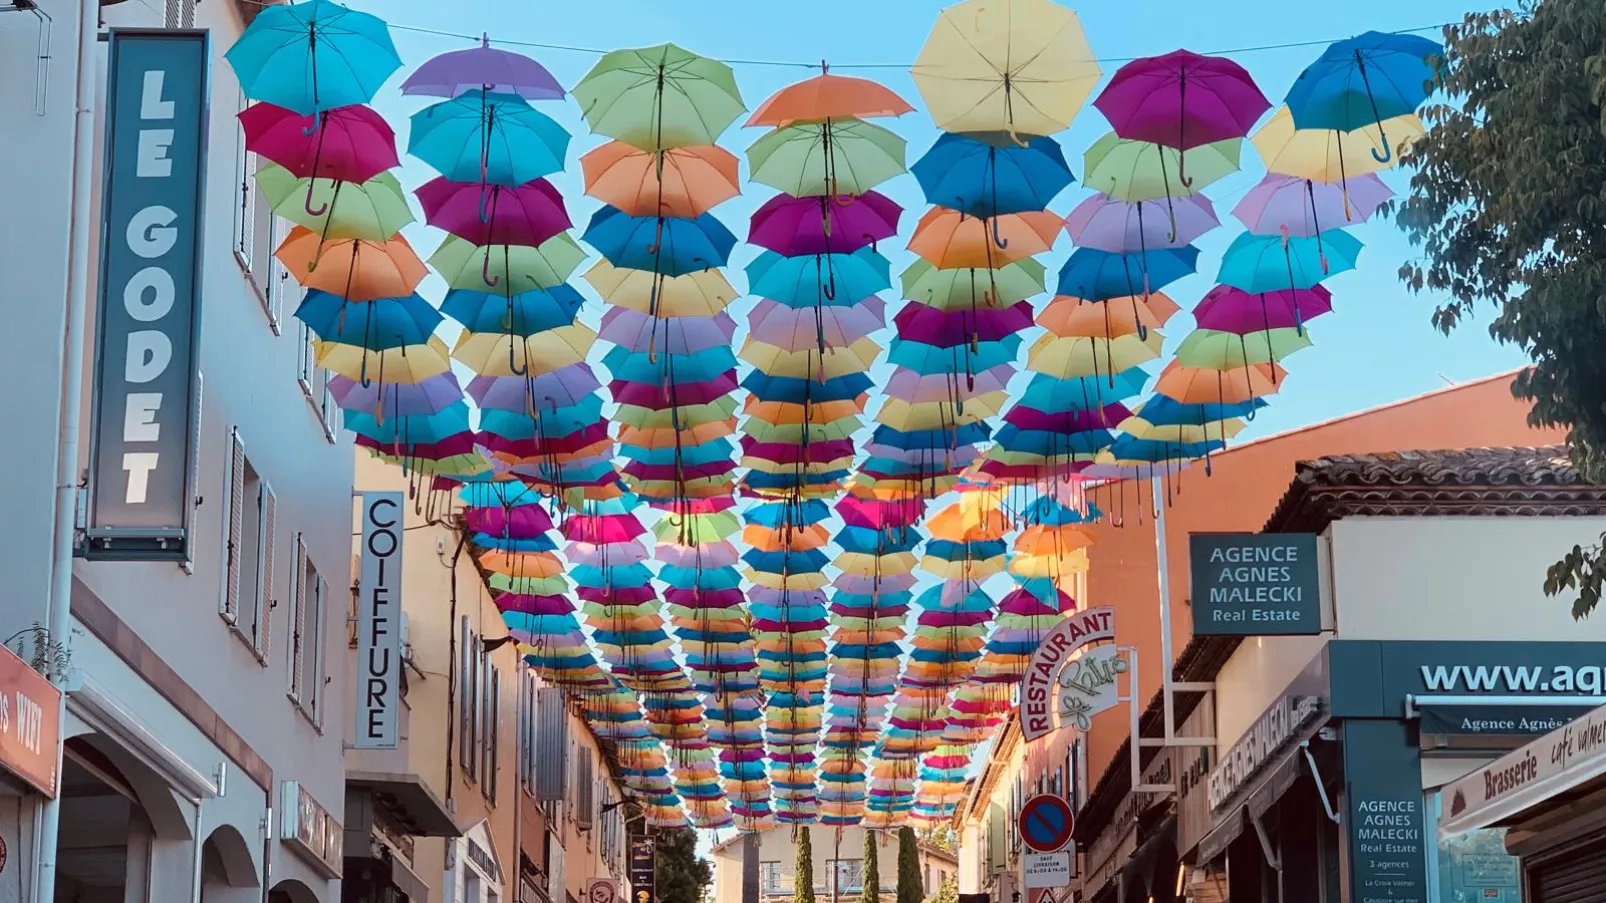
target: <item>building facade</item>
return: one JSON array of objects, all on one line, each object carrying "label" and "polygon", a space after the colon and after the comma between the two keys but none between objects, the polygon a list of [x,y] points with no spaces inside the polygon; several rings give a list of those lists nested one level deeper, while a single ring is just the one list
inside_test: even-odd
[{"label": "building facade", "polygon": [[[42,726],[64,738],[64,760],[53,795],[33,789],[0,797],[0,834],[12,863],[0,875],[0,900],[333,901],[340,898],[344,800],[342,719],[349,686],[344,668],[344,605],[316,603],[349,585],[352,451],[339,429],[271,259],[273,218],[247,193],[237,85],[222,56],[255,4],[129,3],[107,6],[81,30],[81,3],[45,0],[0,18],[0,144],[13,163],[0,180],[9,209],[29,212],[0,224],[0,268],[12,274],[5,304],[30,337],[13,343],[12,367],[29,376],[26,389],[0,400],[15,475],[0,491],[15,524],[0,552],[0,634],[29,658],[60,661],[68,691],[64,714],[42,712]],[[194,362],[190,413],[196,417],[192,468],[177,467],[189,529],[186,560],[76,560],[58,572],[56,600],[70,600],[70,628],[51,637],[53,537],[59,507],[51,472],[67,447],[63,484],[107,494],[90,457],[101,222],[110,216],[102,190],[108,110],[123,107],[108,91],[107,28],[205,28],[206,105],[180,107],[179,134],[199,133],[204,181],[195,221],[185,220],[174,241],[199,240],[194,296],[201,304]],[[57,842],[35,849],[39,823],[60,825]],[[75,158],[89,161],[83,192],[75,205]],[[69,298],[88,299],[82,323],[69,316]],[[122,423],[125,436],[148,432],[138,419]],[[159,229],[135,237],[161,244]],[[74,97],[81,71],[86,95]],[[82,439],[71,449],[68,426]]]},{"label": "building facade", "polygon": [[[864,847],[867,831],[858,826],[840,827],[808,826],[813,858],[813,874],[809,877],[818,902],[857,901],[864,888]],[[796,883],[796,843],[790,830],[780,829],[758,833],[759,900],[769,903],[792,900]],[[714,867],[714,900],[742,901],[743,835],[738,834],[712,846],[711,855]],[[959,870],[958,856],[922,840],[917,851],[924,895],[932,895],[943,882],[955,877]],[[898,845],[896,832],[867,832],[877,848],[880,893],[883,900],[895,899],[897,892],[898,868]]]}]

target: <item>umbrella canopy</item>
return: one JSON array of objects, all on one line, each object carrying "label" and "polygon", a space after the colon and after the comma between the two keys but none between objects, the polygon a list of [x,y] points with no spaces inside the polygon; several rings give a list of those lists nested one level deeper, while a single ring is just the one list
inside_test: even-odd
[{"label": "umbrella canopy", "polygon": [[593,131],[648,151],[717,143],[718,136],[746,109],[730,66],[667,43],[651,47],[615,51],[604,55],[571,91]]},{"label": "umbrella canopy", "polygon": [[403,94],[453,98],[470,91],[483,90],[519,96],[528,101],[564,99],[565,91],[553,75],[537,61],[513,52],[491,47],[489,37],[484,35],[478,47],[440,54],[423,63],[404,81],[401,89]]},{"label": "umbrella canopy", "polygon": [[429,224],[476,245],[511,244],[537,246],[573,226],[561,196],[546,179],[536,179],[514,187],[455,182],[437,177],[419,187],[416,192]]},{"label": "umbrella canopy", "polygon": [[297,178],[290,170],[267,162],[256,173],[257,186],[278,216],[315,231],[324,239],[364,239],[382,242],[415,220],[400,184],[392,173],[382,172],[362,184],[319,178]]},{"label": "umbrella canopy", "polygon": [[1356,37],[1333,43],[1300,75],[1286,97],[1297,129],[1329,129],[1347,132],[1370,127],[1378,129],[1378,146],[1374,152],[1375,163],[1390,164],[1393,152],[1385,123],[1392,118],[1414,113],[1440,78],[1434,61],[1444,54],[1441,44],[1419,35],[1370,31]]},{"label": "umbrella canopy", "polygon": [[1153,143],[1123,138],[1115,132],[1110,132],[1095,141],[1084,154],[1083,185],[1122,201],[1134,202],[1194,195],[1220,179],[1239,170],[1242,139],[1229,139],[1193,148],[1187,157],[1187,183],[1183,181],[1181,151]]},{"label": "umbrella canopy", "polygon": [[351,301],[365,301],[411,295],[429,271],[404,238],[398,234],[385,241],[354,239],[325,239],[306,227],[296,226],[275,251],[275,256],[285,267],[289,275],[306,288],[326,291]]},{"label": "umbrella canopy", "polygon": [[848,119],[798,123],[771,131],[750,146],[748,152],[750,179],[794,196],[851,195],[861,194],[905,171],[906,142],[902,137],[882,127],[858,120]]},{"label": "umbrella canopy", "polygon": [[1298,128],[1288,107],[1283,105],[1250,139],[1265,163],[1268,171],[1323,182],[1341,183],[1352,177],[1378,172],[1391,167],[1398,151],[1407,147],[1426,133],[1420,118],[1411,112],[1386,120],[1378,127],[1363,127],[1349,131]]},{"label": "umbrella canopy", "polygon": [[1184,151],[1201,145],[1245,136],[1270,104],[1244,68],[1227,58],[1203,56],[1184,49],[1162,55],[1133,60],[1122,65],[1094,102],[1120,137],[1159,144]]},{"label": "umbrella canopy", "polygon": [[850,118],[862,119],[900,116],[913,110],[909,104],[885,86],[867,79],[834,75],[826,72],[780,89],[760,104],[744,124],[749,127],[758,126],[784,127],[798,121]]},{"label": "umbrella canopy", "polygon": [[1130,253],[1149,249],[1178,248],[1190,244],[1220,224],[1213,206],[1203,194],[1163,201],[1128,202],[1096,193],[1082,202],[1066,217],[1065,228],[1077,245],[1115,253]]},{"label": "umbrella canopy", "polygon": [[739,161],[734,154],[714,145],[671,148],[660,153],[641,150],[621,141],[610,141],[580,157],[587,193],[633,216],[696,217],[740,193]]},{"label": "umbrella canopy", "polygon": [[1345,227],[1368,220],[1394,193],[1376,174],[1367,174],[1348,178],[1343,186],[1302,177],[1269,173],[1241,199],[1231,212],[1252,232],[1265,235],[1282,234],[1306,237],[1337,227]]},{"label": "umbrella canopy", "polygon": [[708,213],[692,219],[664,217],[633,217],[616,208],[604,206],[594,214],[582,237],[616,267],[648,271],[671,277],[679,276],[725,265],[737,239],[718,219]]},{"label": "umbrella canopy", "polygon": [[824,196],[799,198],[783,194],[771,198],[752,215],[749,242],[787,256],[813,254],[850,253],[896,235],[902,208],[883,195],[872,191],[860,195],[837,198]]},{"label": "umbrella canopy", "polygon": [[429,106],[412,115],[408,151],[451,181],[516,186],[563,170],[570,134],[551,118],[531,107],[519,96],[480,90]]},{"label": "umbrella canopy", "polygon": [[365,182],[382,172],[399,165],[393,130],[380,114],[368,106],[354,105],[321,110],[314,114],[304,114],[269,103],[255,103],[238,114],[248,150],[287,169],[297,178],[335,179],[353,182]]},{"label": "umbrella canopy", "polygon": [[328,0],[309,0],[301,3],[263,7],[224,57],[235,71],[243,93],[251,99],[270,103],[305,116],[338,107],[369,103],[392,73],[402,65],[386,24],[377,17]]},{"label": "umbrella canopy", "polygon": [[1000,146],[965,135],[944,133],[911,168],[929,204],[958,210],[973,217],[991,217],[1003,214],[1042,210],[1074,180],[1058,143],[1047,137],[1033,137],[1024,144]]}]

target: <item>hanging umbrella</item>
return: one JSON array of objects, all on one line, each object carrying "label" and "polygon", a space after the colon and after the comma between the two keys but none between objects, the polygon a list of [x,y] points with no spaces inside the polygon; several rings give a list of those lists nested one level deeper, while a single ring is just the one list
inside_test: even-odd
[{"label": "hanging umbrella", "polygon": [[461,289],[449,289],[440,310],[473,332],[508,332],[518,335],[527,335],[568,325],[574,321],[585,300],[578,290],[567,284],[559,284],[548,288],[531,290],[511,295]]},{"label": "hanging umbrella", "polygon": [[632,217],[617,208],[604,206],[593,215],[582,237],[616,267],[648,271],[671,277],[680,276],[725,265],[737,239],[717,218],[708,213],[693,219],[662,217]]},{"label": "hanging umbrella", "polygon": [[402,236],[396,235],[385,241],[350,239],[325,239],[305,227],[296,226],[275,251],[275,256],[284,266],[291,277],[306,288],[322,290],[352,301],[362,301],[411,295],[429,272]]},{"label": "hanging umbrella", "polygon": [[571,91],[593,131],[648,151],[717,143],[718,137],[745,109],[730,66],[668,43],[646,48],[614,51],[603,56]]},{"label": "hanging umbrella", "polygon": [[975,219],[955,210],[934,206],[921,218],[909,242],[908,248],[939,269],[996,268],[1051,250],[1064,222],[1056,215],[1043,210],[1003,215],[988,219]]},{"label": "hanging umbrella", "polygon": [[1003,214],[1045,210],[1058,193],[1074,181],[1059,145],[1050,137],[1033,137],[1023,145],[1000,146],[965,135],[944,133],[911,168],[929,204],[958,210],[972,217],[993,217]]},{"label": "hanging umbrella", "polygon": [[1345,227],[1368,220],[1394,193],[1376,174],[1367,174],[1351,178],[1342,186],[1294,176],[1269,173],[1233,208],[1233,215],[1242,221],[1251,233],[1266,235],[1285,234],[1293,236],[1308,237],[1339,226]]},{"label": "hanging umbrella", "polygon": [[838,347],[851,344],[885,327],[884,302],[873,294],[858,305],[845,307],[831,306],[814,310],[793,308],[767,299],[758,300],[748,317],[748,331],[755,339],[794,351],[816,347],[822,334],[827,347]]},{"label": "hanging umbrella", "polygon": [[449,354],[443,342],[438,337],[430,337],[426,343],[376,351],[357,346],[313,340],[316,366],[368,385],[375,381],[399,384],[416,384],[450,371]]},{"label": "hanging umbrella", "polygon": [[538,405],[571,406],[600,389],[600,384],[590,367],[584,363],[567,367],[561,367],[544,374],[532,374],[515,378],[478,376],[469,382],[467,393],[483,409],[496,409],[527,412],[532,414]]},{"label": "hanging umbrella", "polygon": [[1264,396],[1275,394],[1287,372],[1275,364],[1256,365],[1225,371],[1207,368],[1186,366],[1174,360],[1163,369],[1154,392],[1186,404],[1206,403],[1219,404],[1239,404]]},{"label": "hanging umbrella", "polygon": [[1270,105],[1245,69],[1231,60],[1179,50],[1164,55],[1133,60],[1121,66],[1093,104],[1109,119],[1116,134],[1123,138],[1150,142],[1177,150],[1178,180],[1183,189],[1193,184],[1186,172],[1186,151],[1202,145],[1244,137]]},{"label": "hanging umbrella", "polygon": [[298,179],[289,170],[272,163],[265,163],[256,174],[257,185],[276,215],[314,231],[323,239],[361,239],[384,241],[415,220],[402,188],[394,175],[383,171],[366,182],[356,183],[319,178]]},{"label": "hanging umbrella", "polygon": [[1045,269],[1039,261],[1028,258],[994,269],[940,269],[924,260],[917,260],[901,275],[901,285],[904,297],[930,306],[946,309],[1006,306],[1031,298],[1046,291]]},{"label": "hanging umbrella", "polygon": [[1144,297],[1114,298],[1098,301],[1063,295],[1056,295],[1037,317],[1036,324],[1056,335],[1110,338],[1131,334],[1146,334],[1147,330],[1159,328],[1180,309],[1165,293],[1154,292]]},{"label": "hanging umbrella", "polygon": [[1250,293],[1229,285],[1218,285],[1210,290],[1195,307],[1194,314],[1198,328],[1242,334],[1277,328],[1303,328],[1304,322],[1331,311],[1332,294],[1320,285],[1307,289],[1287,289],[1258,293]]},{"label": "hanging umbrella", "polygon": [[1198,328],[1186,337],[1177,349],[1176,360],[1185,366],[1227,371],[1252,365],[1275,363],[1312,344],[1307,332],[1297,328],[1275,328],[1243,335]]},{"label": "hanging umbrella", "polygon": [[1329,276],[1353,269],[1362,247],[1361,242],[1342,230],[1335,229],[1312,237],[1261,236],[1246,232],[1238,235],[1224,253],[1218,279],[1222,283],[1253,293],[1269,292],[1285,289],[1310,289]]},{"label": "hanging umbrella", "polygon": [[1005,133],[1011,136],[1053,135],[1067,128],[1102,75],[1074,12],[1049,0],[966,0],[942,11],[912,69],[913,77],[938,128],[949,133]]},{"label": "hanging umbrella", "polygon": [[805,308],[827,304],[849,306],[890,287],[889,262],[866,247],[850,254],[808,255],[797,257],[785,257],[770,251],[763,252],[746,267],[750,293],[794,307]]},{"label": "hanging umbrella", "polygon": [[254,100],[267,102],[309,116],[332,108],[369,103],[386,80],[402,65],[387,27],[381,19],[328,0],[309,0],[301,3],[263,7],[224,56],[235,71],[243,93]]},{"label": "hanging umbrella", "polygon": [[859,195],[906,171],[905,161],[906,143],[900,136],[882,127],[857,120],[850,119],[795,124],[769,132],[748,148],[750,179],[794,196]]},{"label": "hanging umbrella", "polygon": [[1152,249],[1175,248],[1190,244],[1220,224],[1212,204],[1205,195],[1177,198],[1165,204],[1154,201],[1127,202],[1101,194],[1094,194],[1079,204],[1065,219],[1065,229],[1077,245],[1104,251],[1124,254]]},{"label": "hanging umbrella", "polygon": [[886,87],[868,79],[835,75],[824,73],[780,89],[760,104],[745,123],[747,127],[760,126],[784,127],[799,121],[850,118],[862,119],[900,116],[913,110],[911,106]]},{"label": "hanging umbrella", "polygon": [[503,244],[478,246],[454,236],[447,237],[429,259],[429,264],[437,270],[450,288],[484,292],[488,288],[498,287],[510,294],[553,288],[566,281],[587,255],[567,232],[562,232],[536,247]]},{"label": "hanging umbrella", "polygon": [[1163,287],[1195,272],[1198,250],[1189,245],[1181,248],[1163,249],[1134,254],[1114,254],[1089,248],[1080,248],[1073,252],[1059,272],[1056,294],[1073,296],[1095,301],[1128,296],[1138,296]]},{"label": "hanging umbrella", "polygon": [[1379,131],[1377,146],[1372,151],[1376,163],[1387,164],[1392,161],[1392,146],[1385,126],[1389,119],[1413,113],[1425,100],[1432,85],[1439,80],[1434,61],[1443,55],[1442,44],[1417,35],[1371,32],[1331,44],[1314,63],[1303,70],[1286,97],[1297,129],[1330,129],[1347,132],[1374,126]]},{"label": "hanging umbrella", "polygon": [[519,96],[528,101],[561,100],[565,95],[564,89],[545,67],[534,60],[516,53],[491,47],[488,35],[482,35],[480,46],[437,55],[421,65],[403,82],[401,90],[404,95],[420,95],[453,98],[466,93],[479,90]]},{"label": "hanging umbrella", "polygon": [[516,186],[563,170],[570,134],[551,118],[533,108],[516,95],[479,91],[426,107],[412,115],[408,151],[453,182]]},{"label": "hanging umbrella", "polygon": [[245,136],[246,149],[289,170],[297,178],[334,179],[351,182],[365,182],[383,172],[399,165],[393,130],[378,112],[364,105],[353,105],[321,110],[315,114],[303,114],[268,103],[256,103],[237,114]]},{"label": "hanging umbrella", "polygon": [[1271,172],[1324,182],[1346,184],[1349,178],[1392,168],[1396,150],[1403,150],[1425,134],[1425,126],[1416,115],[1408,113],[1385,120],[1379,127],[1363,127],[1348,131],[1298,128],[1287,106],[1283,106],[1249,138]]},{"label": "hanging umbrella", "polygon": [[294,313],[319,339],[378,350],[424,343],[443,319],[436,309],[417,295],[375,299],[364,302],[349,302],[341,296],[314,289],[308,291]]},{"label": "hanging umbrella", "polygon": [[844,198],[818,197],[797,197],[781,194],[770,199],[752,215],[748,242],[787,256],[854,252],[896,235],[902,208],[881,194],[874,191]]},{"label": "hanging umbrella", "polygon": [[661,152],[643,151],[621,141],[610,141],[580,157],[587,193],[633,216],[696,217],[740,193],[739,162],[735,155],[717,146],[696,146],[672,148]]},{"label": "hanging umbrella", "polygon": [[463,398],[463,391],[455,375],[448,371],[415,384],[404,384],[372,382],[366,387],[358,380],[339,375],[330,376],[328,391],[342,409],[362,411],[380,419],[402,416],[438,413]]},{"label": "hanging umbrella", "polygon": [[665,277],[660,274],[617,267],[606,260],[601,260],[587,271],[584,277],[606,302],[645,312],[653,312],[654,303],[660,316],[711,316],[723,310],[739,295],[718,270],[702,270],[677,277]]},{"label": "hanging umbrella", "polygon": [[453,182],[442,177],[431,180],[418,188],[416,193],[425,213],[426,223],[476,245],[503,244],[537,246],[573,226],[558,190],[544,179],[536,179],[514,187]]}]

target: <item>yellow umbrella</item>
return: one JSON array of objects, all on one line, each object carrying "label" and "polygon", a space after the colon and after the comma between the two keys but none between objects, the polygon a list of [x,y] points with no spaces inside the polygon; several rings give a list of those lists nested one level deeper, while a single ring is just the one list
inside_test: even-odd
[{"label": "yellow umbrella", "polygon": [[1075,12],[1050,0],[966,0],[942,11],[911,72],[938,129],[951,132],[1002,132],[1011,135],[1051,135],[1067,129],[1102,75]]},{"label": "yellow umbrella", "polygon": [[1118,428],[1136,439],[1149,440],[1173,444],[1193,444],[1212,441],[1224,441],[1235,436],[1246,428],[1246,423],[1239,419],[1209,421],[1203,424],[1157,425],[1135,415],[1123,421]]},{"label": "yellow umbrella", "polygon": [[576,323],[524,336],[495,333],[462,332],[452,353],[453,357],[478,374],[486,376],[522,376],[543,374],[584,361],[597,337],[593,330],[581,323]]},{"label": "yellow umbrella", "polygon": [[943,580],[980,582],[988,577],[1004,572],[1005,559],[1002,555],[984,559],[964,559],[950,560],[928,555],[921,558],[920,565],[923,570]]},{"label": "yellow umbrella", "polygon": [[722,311],[740,295],[717,269],[708,269],[677,277],[663,277],[648,271],[620,268],[603,259],[589,269],[583,276],[606,302],[644,313],[653,313],[665,317],[711,317]]},{"label": "yellow umbrella", "polygon": [[354,380],[375,381],[390,384],[414,384],[450,371],[450,355],[443,341],[432,335],[426,344],[403,346],[377,351],[360,346],[314,340],[313,345],[316,366]]},{"label": "yellow umbrella", "polygon": [[816,349],[794,352],[749,338],[744,342],[739,356],[769,376],[830,379],[863,372],[872,365],[881,351],[880,346],[868,338],[862,339],[845,348],[835,348],[822,355]]},{"label": "yellow umbrella", "polygon": [[1087,337],[1060,337],[1048,332],[1038,338],[1028,350],[1028,369],[1060,379],[1117,373],[1156,359],[1161,355],[1164,337],[1159,331],[1150,329],[1145,338],[1139,338],[1135,333],[1110,339]]},{"label": "yellow umbrella", "polygon": [[[1322,182],[1341,182],[1351,177],[1382,171],[1393,167],[1403,151],[1425,134],[1425,128],[1420,118],[1412,113],[1388,119],[1378,124],[1369,124],[1349,132],[1320,129],[1296,129],[1290,109],[1285,105],[1278,109],[1274,116],[1250,137],[1269,171]],[[1395,145],[1394,153],[1386,156],[1381,136],[1386,134]],[[1386,162],[1378,162],[1377,156],[1383,156]]]},{"label": "yellow umbrella", "polygon": [[878,575],[891,575],[909,573],[916,567],[917,560],[912,552],[900,552],[881,556],[865,553],[844,553],[835,557],[830,563],[845,574],[868,577]]},{"label": "yellow umbrella", "polygon": [[742,568],[744,575],[754,584],[772,589],[787,590],[804,590],[821,589],[828,585],[828,581],[824,574],[819,572],[806,572],[783,574],[761,571],[751,568]]},{"label": "yellow umbrella", "polygon": [[1084,572],[1089,569],[1088,553],[1084,550],[1076,550],[1056,555],[1018,555],[1010,561],[1007,567],[1009,572],[1018,576],[1032,578],[1040,578],[1044,577],[1057,580],[1075,573]]},{"label": "yellow umbrella", "polygon": [[973,422],[982,418],[997,416],[1008,399],[1008,392],[1000,391],[975,395],[965,401],[960,411],[955,404],[946,401],[911,403],[895,397],[888,398],[875,418],[877,422],[903,432],[941,429],[963,423]]}]

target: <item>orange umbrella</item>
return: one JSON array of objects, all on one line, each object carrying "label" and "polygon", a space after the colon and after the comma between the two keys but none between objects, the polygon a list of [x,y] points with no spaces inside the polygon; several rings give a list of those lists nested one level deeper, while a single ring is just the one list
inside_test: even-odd
[{"label": "orange umbrella", "polygon": [[587,193],[633,216],[695,217],[740,193],[739,161],[735,155],[717,146],[692,146],[669,149],[660,154],[644,151],[619,141],[610,141],[580,157]]},{"label": "orange umbrella", "polygon": [[566,573],[566,565],[550,553],[534,553],[518,552],[490,549],[481,554],[480,563],[485,569],[492,572],[510,575],[545,578],[560,575]]},{"label": "orange umbrella", "polygon": [[1161,293],[1152,293],[1146,300],[1135,296],[1131,298],[1116,298],[1095,302],[1071,296],[1056,296],[1039,316],[1038,324],[1054,334],[1063,337],[1093,337],[1109,339],[1161,327],[1180,308],[1169,297]]},{"label": "orange umbrella", "polygon": [[778,530],[758,525],[749,525],[743,528],[742,541],[760,551],[770,552],[786,550],[801,551],[820,548],[830,542],[829,534],[823,524],[813,524],[803,527],[793,527],[790,531]]},{"label": "orange umbrella", "polygon": [[306,288],[325,291],[351,301],[365,301],[411,295],[428,273],[428,269],[400,232],[385,241],[349,239],[324,239],[316,232],[301,226],[295,226],[274,254],[286,268],[289,275]]},{"label": "orange umbrella", "polygon": [[679,430],[669,428],[643,429],[626,424],[620,425],[619,442],[650,448],[674,448],[678,440],[684,447],[705,443],[734,434],[736,420],[732,419],[699,424]]},{"label": "orange umbrella", "polygon": [[744,413],[769,423],[776,424],[826,423],[844,418],[856,416],[864,412],[868,401],[868,393],[864,393],[854,399],[812,403],[808,406],[784,402],[763,401],[750,394],[744,403]]},{"label": "orange umbrella", "polygon": [[844,117],[867,118],[900,116],[913,110],[912,106],[885,86],[866,79],[833,75],[827,72],[781,89],[760,104],[747,121],[746,126],[769,126],[784,128],[798,121]]},{"label": "orange umbrella", "polygon": [[1243,404],[1255,398],[1276,394],[1287,372],[1281,366],[1274,364],[1249,365],[1225,371],[1195,367],[1186,367],[1173,359],[1162,371],[1153,392],[1185,404]]},{"label": "orange umbrella", "polygon": [[933,207],[921,218],[907,247],[939,269],[978,268],[993,269],[1050,251],[1063,225],[1063,219],[1047,211],[1030,211],[983,219],[969,216],[949,208]]}]

